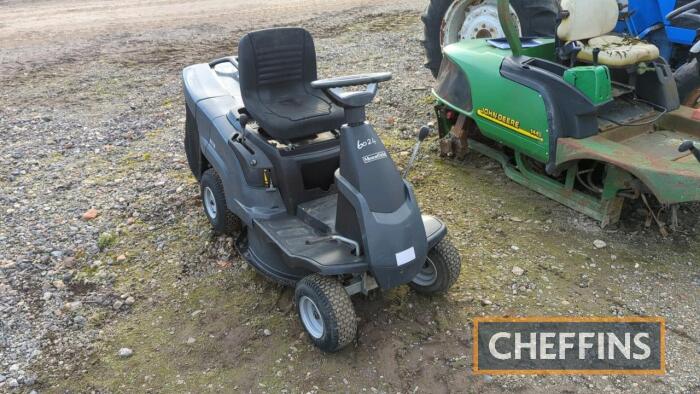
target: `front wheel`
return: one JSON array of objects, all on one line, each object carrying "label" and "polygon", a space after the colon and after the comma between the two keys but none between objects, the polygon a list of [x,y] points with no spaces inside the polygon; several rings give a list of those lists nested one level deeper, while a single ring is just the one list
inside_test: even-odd
[{"label": "front wheel", "polygon": [[355,311],[349,296],[340,282],[332,278],[316,274],[305,277],[297,283],[295,294],[295,301],[299,318],[309,337],[316,347],[326,352],[337,352],[350,344],[356,336],[357,326]]},{"label": "front wheel", "polygon": [[420,293],[429,295],[446,293],[456,282],[461,272],[461,259],[457,249],[449,240],[444,239],[428,253],[428,256],[421,270],[409,285],[411,288]]}]

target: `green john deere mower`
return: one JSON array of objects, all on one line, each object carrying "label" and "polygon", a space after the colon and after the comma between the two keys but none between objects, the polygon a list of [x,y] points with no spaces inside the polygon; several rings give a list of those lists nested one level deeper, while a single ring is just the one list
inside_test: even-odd
[{"label": "green john deere mower", "polygon": [[611,34],[620,14],[616,0],[562,0],[557,19],[557,38],[521,37],[508,0],[498,0],[499,21],[506,38],[465,40],[446,46],[434,93],[443,154],[463,157],[469,149],[477,151],[498,161],[512,180],[599,221],[603,227],[619,220],[625,199],[642,200],[663,231],[664,226],[656,208],[667,209],[676,225],[678,204],[700,200],[700,143],[700,111],[681,106],[672,72],[655,46],[636,39]]}]

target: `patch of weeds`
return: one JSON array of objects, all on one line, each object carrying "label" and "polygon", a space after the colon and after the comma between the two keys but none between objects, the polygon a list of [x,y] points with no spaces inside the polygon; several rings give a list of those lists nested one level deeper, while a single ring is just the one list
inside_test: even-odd
[{"label": "patch of weeds", "polygon": [[77,249],[75,253],[74,258],[79,261],[83,261],[86,257],[86,253],[84,249],[80,248],[81,249]]},{"label": "patch of weeds", "polygon": [[117,241],[117,236],[114,234],[108,232],[104,232],[99,235],[97,243],[98,248],[102,251],[114,245]]},{"label": "patch of weeds", "polygon": [[98,311],[94,313],[89,317],[89,324],[93,326],[94,327],[101,327],[106,323],[108,316],[107,312],[103,311]]},{"label": "patch of weeds", "polygon": [[432,95],[427,95],[418,100],[420,105],[431,106],[431,107],[435,105],[436,103],[436,98]]},{"label": "patch of weeds", "polygon": [[96,276],[98,272],[98,268],[94,267],[88,267],[83,267],[75,276],[72,281],[72,283],[76,283],[82,286],[89,286],[97,284],[98,280],[97,280]]},{"label": "patch of weeds", "polygon": [[146,137],[152,139],[152,138],[156,138],[162,135],[166,130],[163,128],[156,128],[145,133]]},{"label": "patch of weeds", "polygon": [[169,98],[165,100],[164,100],[162,104],[162,107],[165,108],[169,108],[173,107],[174,103],[177,100],[173,98]]}]

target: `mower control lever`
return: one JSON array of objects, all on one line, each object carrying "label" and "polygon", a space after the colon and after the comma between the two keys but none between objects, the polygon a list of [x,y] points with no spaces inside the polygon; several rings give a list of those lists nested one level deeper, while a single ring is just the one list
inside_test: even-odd
[{"label": "mower control lever", "polygon": [[249,116],[245,114],[241,114],[239,117],[239,121],[241,128],[242,131],[245,132],[247,124],[250,122],[250,118]]},{"label": "mower control lever", "polygon": [[686,141],[681,144],[679,148],[679,152],[684,152],[691,151],[697,160],[700,162],[700,149],[698,149],[698,147],[695,142],[691,141]]},{"label": "mower control lever", "polygon": [[423,126],[420,130],[417,138],[417,142],[413,150],[412,155],[405,169],[403,174],[403,178],[406,179],[417,158],[420,151],[421,144],[425,141],[430,134],[431,129],[427,126]]},{"label": "mower control lever", "polygon": [[601,50],[601,49],[596,47],[596,48],[593,49],[593,64],[594,66],[598,66],[599,64],[599,57]]}]

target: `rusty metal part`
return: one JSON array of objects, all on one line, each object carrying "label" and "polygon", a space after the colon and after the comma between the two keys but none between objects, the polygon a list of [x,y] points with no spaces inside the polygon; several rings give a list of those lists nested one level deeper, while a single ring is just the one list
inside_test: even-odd
[{"label": "rusty metal part", "polygon": [[559,140],[557,155],[557,167],[566,168],[573,162],[584,160],[594,160],[612,165],[632,174],[663,204],[673,204],[700,200],[700,166],[689,152],[681,153],[677,149],[684,140],[700,140],[700,121],[693,119],[693,108],[682,107],[664,116],[654,125],[615,128],[586,139],[578,139],[564,138]]},{"label": "rusty metal part", "polygon": [[686,106],[693,108],[700,108],[700,86],[693,91],[692,91],[683,104]]},{"label": "rusty metal part", "polygon": [[664,222],[659,219],[661,209],[658,214],[655,213],[650,205],[645,194],[641,194],[642,200],[647,208],[650,215],[658,226],[660,232],[663,237],[668,237],[669,233]]},{"label": "rusty metal part", "polygon": [[439,143],[440,155],[443,157],[450,157],[450,158],[454,157],[453,144],[452,138],[446,138],[440,140]]},{"label": "rusty metal part", "polygon": [[606,165],[602,191],[599,195],[591,195],[576,189],[576,176],[579,172],[578,162],[571,163],[563,172],[565,174],[563,182],[533,170],[524,156],[518,152],[515,152],[515,165],[506,154],[473,139],[468,140],[470,148],[496,160],[501,164],[507,176],[515,182],[530,188],[543,195],[599,221],[602,227],[618,222],[621,214],[625,198],[620,192],[633,188],[634,184],[632,177],[626,172],[610,165]]},{"label": "rusty metal part", "polygon": [[473,124],[473,121],[469,118],[462,114],[460,114],[457,121],[452,129],[452,133],[454,137],[453,142],[453,148],[456,159],[462,160],[465,158],[469,150],[468,140],[468,123]]},{"label": "rusty metal part", "polygon": [[677,231],[679,227],[679,222],[678,215],[679,205],[677,204],[673,204],[675,205],[671,205],[671,228],[673,231]]},{"label": "rusty metal part", "polygon": [[469,152],[468,139],[470,125],[473,125],[473,121],[463,114],[460,114],[452,128],[450,129],[449,138],[443,139],[440,142],[440,151],[442,156],[450,157],[454,157],[459,160],[463,160]]}]

